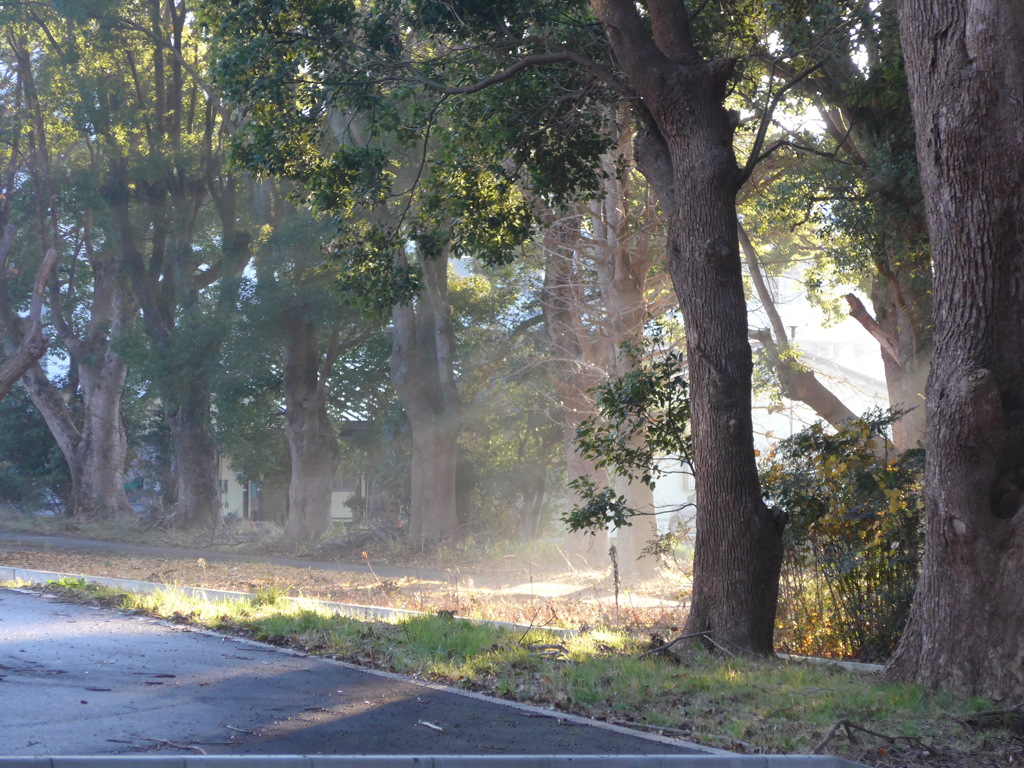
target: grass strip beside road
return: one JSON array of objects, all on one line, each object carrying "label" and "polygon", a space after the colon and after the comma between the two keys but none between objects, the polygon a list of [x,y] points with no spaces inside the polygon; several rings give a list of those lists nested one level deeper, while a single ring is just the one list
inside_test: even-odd
[{"label": "grass strip beside road", "polygon": [[667,638],[641,638],[605,629],[567,638],[536,630],[523,633],[468,621],[457,621],[445,614],[369,622],[339,616],[314,602],[284,600],[282,590],[266,589],[247,600],[206,601],[173,589],[142,595],[92,584],[80,579],[63,579],[45,586],[45,592],[65,600],[134,612],[287,647],[330,658],[648,730],[712,746],[744,752],[807,753],[812,749],[876,766],[972,768],[983,765],[1009,765],[1020,756],[1021,744],[1006,727],[978,728],[966,724],[972,715],[995,708],[990,702],[928,692],[918,687],[881,682],[876,676],[824,666],[763,659],[715,657],[698,644],[681,642],[678,654],[640,655]]}]

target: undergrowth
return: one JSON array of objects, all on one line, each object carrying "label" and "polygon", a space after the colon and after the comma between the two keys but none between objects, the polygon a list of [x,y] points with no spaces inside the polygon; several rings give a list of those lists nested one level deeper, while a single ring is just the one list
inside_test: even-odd
[{"label": "undergrowth", "polygon": [[1004,729],[977,730],[966,724],[972,714],[994,707],[991,703],[927,691],[917,686],[883,682],[874,675],[825,665],[752,658],[721,658],[696,645],[685,646],[677,655],[642,655],[655,641],[608,630],[565,637],[538,630],[520,632],[453,618],[445,613],[396,620],[367,622],[339,616],[310,601],[284,599],[277,593],[259,595],[250,601],[205,601],[172,589],[151,594],[126,593],[74,579],[48,585],[45,590],[68,600],[103,605],[299,649],[319,655],[632,726],[717,747],[755,753],[807,753],[814,749],[877,766],[954,766],[1003,765],[1020,753],[1020,744]]}]

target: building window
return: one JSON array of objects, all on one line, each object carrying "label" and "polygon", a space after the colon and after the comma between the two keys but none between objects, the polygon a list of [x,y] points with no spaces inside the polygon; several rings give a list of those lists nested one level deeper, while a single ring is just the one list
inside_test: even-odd
[{"label": "building window", "polygon": [[356,474],[342,473],[337,475],[333,483],[332,488],[333,492],[340,492],[353,493],[358,491],[358,477]]}]

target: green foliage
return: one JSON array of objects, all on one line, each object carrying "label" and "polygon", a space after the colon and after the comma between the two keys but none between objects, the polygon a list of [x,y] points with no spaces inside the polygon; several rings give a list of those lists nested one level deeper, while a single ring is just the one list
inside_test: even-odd
[{"label": "green foliage", "polygon": [[[642,349],[627,343],[623,347],[624,358],[629,361],[629,369],[622,376],[599,385],[595,390],[597,415],[582,422],[577,430],[575,443],[580,455],[593,462],[597,469],[607,468],[615,474],[632,479],[636,477],[653,490],[664,471],[659,467],[658,458],[668,456],[677,457],[688,465],[691,461],[692,449],[688,432],[690,406],[687,382],[683,379],[684,357],[675,349],[663,350],[652,356],[652,351],[662,338],[645,338]],[[610,488],[600,488],[588,478],[582,477],[569,482],[583,501],[565,517],[565,521],[571,530],[597,530],[612,522],[617,526],[628,525],[628,518],[639,512],[629,508],[623,496],[617,494]]]},{"label": "green foliage", "polygon": [[28,507],[67,498],[70,488],[70,480],[67,468],[59,449],[41,414],[34,407],[26,391],[21,387],[14,387],[0,402],[0,500]]},{"label": "green foliage", "polygon": [[885,449],[887,429],[902,414],[898,411],[873,412],[833,433],[819,422],[781,442],[762,469],[762,485],[767,498],[790,515],[786,531],[787,548],[778,629],[779,640],[795,652],[884,659],[892,652],[905,625],[919,570],[922,547],[922,495],[923,451],[913,449],[890,459]]}]

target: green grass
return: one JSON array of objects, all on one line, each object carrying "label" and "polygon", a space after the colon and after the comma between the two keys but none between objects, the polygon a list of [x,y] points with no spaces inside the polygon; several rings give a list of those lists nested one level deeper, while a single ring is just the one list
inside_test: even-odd
[{"label": "green grass", "polygon": [[613,721],[633,724],[717,747],[772,753],[808,753],[837,721],[844,720],[894,739],[841,729],[822,751],[869,763],[880,755],[900,754],[898,765],[925,766],[936,752],[975,766],[974,757],[1005,754],[1014,744],[1005,731],[975,731],[961,723],[964,716],[993,707],[992,703],[930,692],[916,686],[882,682],[873,675],[806,663],[713,656],[699,646],[686,646],[678,657],[653,656],[638,658],[644,649],[641,640],[608,630],[566,638],[539,631],[520,633],[439,615],[427,615],[387,622],[366,622],[338,616],[311,601],[284,600],[280,593],[261,593],[249,601],[205,601],[174,590],[138,595],[68,579],[47,586],[47,591],[78,602],[94,603],[196,625],[369,666]]}]

